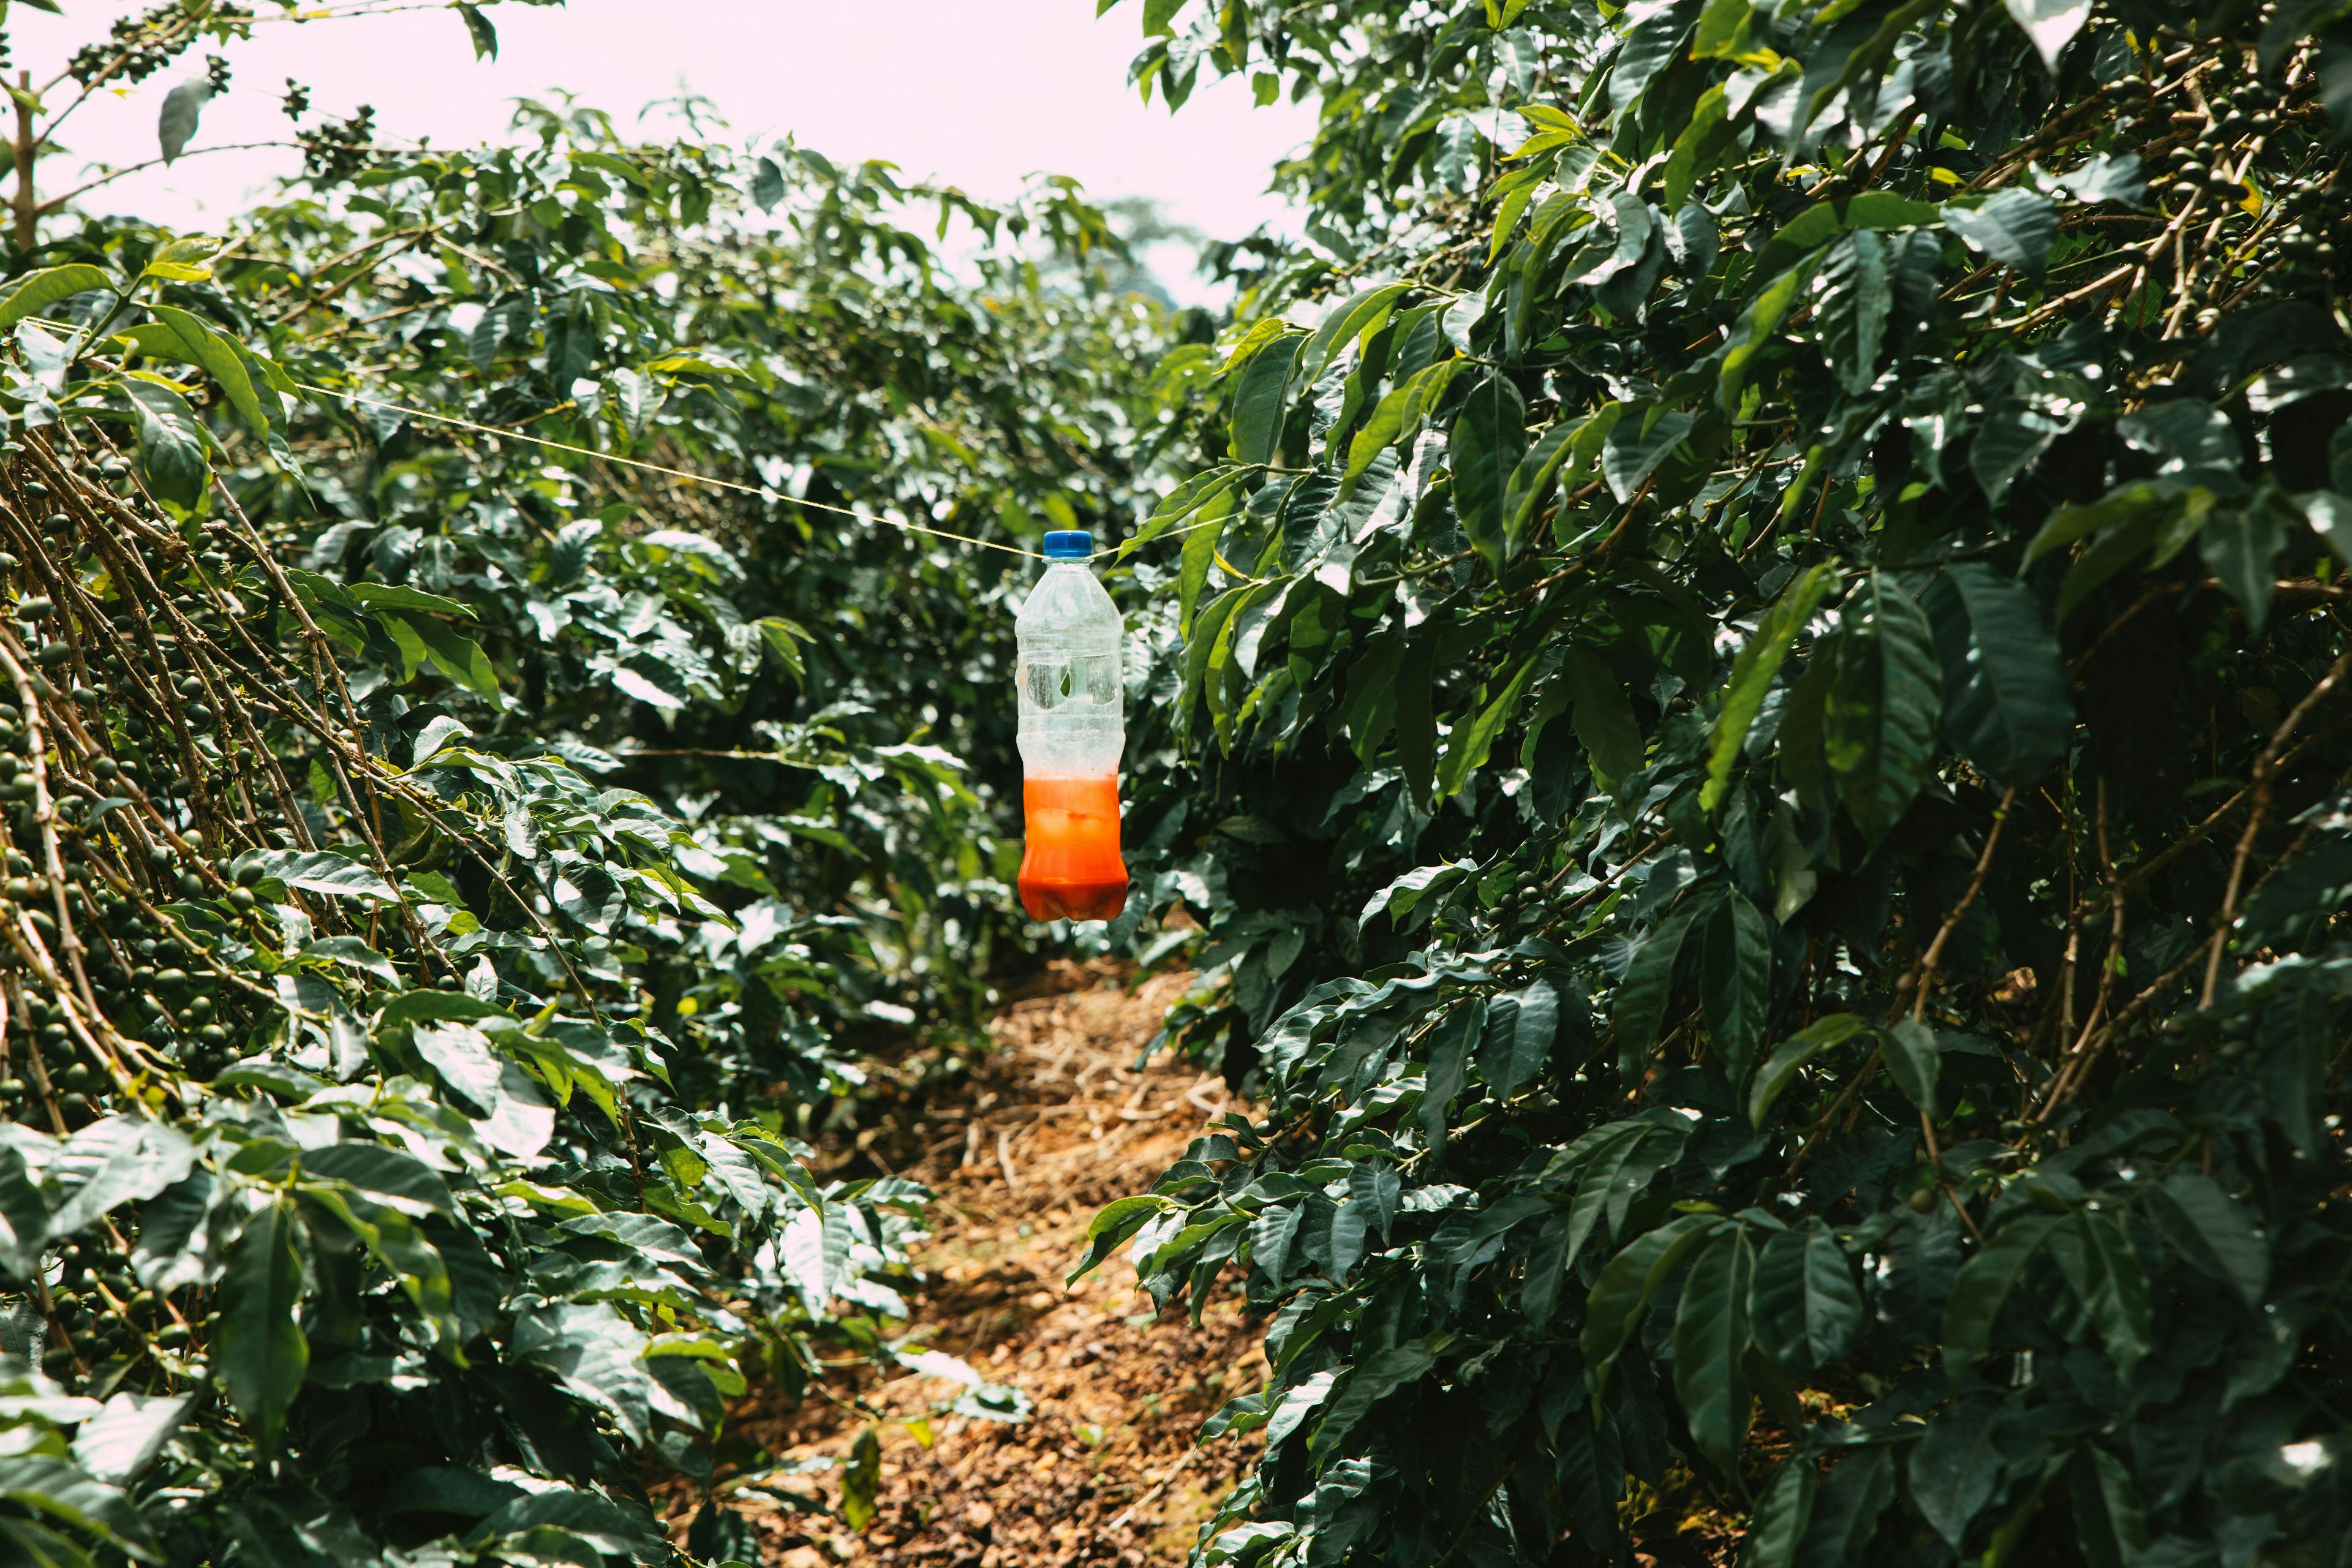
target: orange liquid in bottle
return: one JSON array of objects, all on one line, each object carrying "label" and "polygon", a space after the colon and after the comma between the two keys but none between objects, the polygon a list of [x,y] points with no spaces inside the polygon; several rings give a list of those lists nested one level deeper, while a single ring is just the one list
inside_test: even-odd
[{"label": "orange liquid in bottle", "polygon": [[1034,920],[1108,921],[1123,910],[1129,882],[1119,848],[1119,806],[1117,777],[1096,778],[1031,778],[1024,781],[1027,839],[1017,884],[1025,911]]}]

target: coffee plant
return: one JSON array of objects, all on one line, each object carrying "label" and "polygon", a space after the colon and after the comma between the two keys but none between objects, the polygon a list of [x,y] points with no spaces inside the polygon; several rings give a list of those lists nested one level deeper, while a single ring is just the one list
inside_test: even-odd
[{"label": "coffee plant", "polygon": [[1246,293],[1230,328],[1165,359],[1155,441],[1181,474],[1124,550],[1141,649],[1128,838],[1139,889],[1121,936],[1165,914],[1204,977],[1169,1034],[1263,1096],[1097,1222],[1089,1265],[1126,1247],[1163,1304],[1241,1284],[1268,1319],[1269,1383],[1209,1425],[1263,1436],[1263,1459],[1202,1534],[1202,1564],[1645,1563],[2294,1565],[2340,1562],[2351,1536],[2343,1133],[2351,816],[2352,322],[2342,305],[2352,25],[2334,0],[2200,8],[2163,0],[1299,4],[1150,2],[1136,79],[1179,105],[1206,71],[1320,102],[1318,133],[1277,175],[1309,216],[1299,244],[1260,237],[1223,253]]},{"label": "coffee plant", "polygon": [[[562,764],[445,746],[403,768],[368,749],[335,645],[355,634],[417,637],[461,669],[482,660],[461,605],[412,589],[351,590],[287,567],[234,513],[207,526],[79,479],[116,460],[52,426],[11,446],[6,490],[14,629],[0,634],[0,667],[9,670],[10,858],[5,1100],[8,1282],[26,1290],[8,1321],[21,1383],[12,1498],[132,1557],[271,1559],[270,1539],[434,1536],[454,1518],[489,1549],[546,1531],[541,1545],[651,1542],[628,1455],[666,1447],[682,1460],[744,1382],[735,1362],[761,1335],[792,1365],[780,1321],[820,1313],[831,1296],[826,1227],[849,1249],[832,1268],[887,1267],[907,1226],[887,1185],[821,1192],[774,1126],[667,1098],[666,1050],[627,998],[628,917],[708,907],[674,865],[687,835],[640,795],[591,786]],[[29,1560],[74,1560],[84,1547],[26,1518],[5,1526]],[[135,1510],[119,1486],[165,1482],[175,1506]],[[498,1482],[488,1472],[502,1450],[552,1488]]]},{"label": "coffee plant", "polygon": [[[1116,283],[1121,242],[1066,183],[999,207],[793,147],[627,142],[593,110],[526,104],[509,146],[455,153],[384,146],[370,114],[319,124],[298,86],[286,95],[306,173],[222,240],[89,219],[21,179],[0,313],[0,1535],[11,1558],[44,1563],[666,1563],[675,1555],[645,1489],[664,1474],[705,1483],[687,1549],[722,1559],[752,1544],[710,1489],[731,1403],[756,1381],[788,1401],[839,1368],[908,1366],[962,1383],[964,1414],[1017,1419],[1022,1402],[906,1335],[902,1291],[927,1194],[905,1181],[816,1176],[809,1142],[853,1135],[860,1031],[974,1019],[984,958],[1027,946],[1006,891],[1018,847],[997,823],[1011,726],[997,696],[1020,563],[889,523],[1012,542],[1127,505],[1126,432],[1149,413],[1136,353],[1160,328]],[[202,39],[242,37],[251,12],[194,0],[133,17],[22,100],[17,168],[45,169],[56,125],[95,93],[172,68]],[[163,156],[201,156],[200,111],[230,77],[211,62],[164,95]],[[819,1506],[737,1444],[726,1484]],[[952,272],[920,230],[973,236]],[[496,46],[489,17],[462,5],[476,47]]]}]

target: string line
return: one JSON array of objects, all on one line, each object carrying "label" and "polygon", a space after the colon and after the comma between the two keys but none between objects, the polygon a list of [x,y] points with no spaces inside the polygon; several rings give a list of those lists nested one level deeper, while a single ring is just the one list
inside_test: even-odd
[{"label": "string line", "polygon": [[[707,487],[748,495],[772,503],[791,505],[982,549],[993,550],[1028,560],[1045,559],[1041,552],[1023,547],[784,494],[766,486],[753,486],[547,438],[517,429],[491,426],[455,416],[404,405],[347,390],[331,389],[288,378],[289,385],[324,397],[343,399],[411,417],[428,420],[500,439],[511,439]],[[1164,537],[1188,533],[1221,518],[1201,520],[1165,531]]]},{"label": "string line", "polygon": [[347,400],[412,417],[434,421],[497,438],[517,440],[694,484],[751,496],[773,503],[784,503],[976,547],[999,551],[1026,559],[1043,559],[1038,551],[783,494],[765,486],[753,486],[566,443],[513,429],[491,426],[447,415],[408,407],[350,391],[338,391],[295,381],[297,388],[323,396]]}]

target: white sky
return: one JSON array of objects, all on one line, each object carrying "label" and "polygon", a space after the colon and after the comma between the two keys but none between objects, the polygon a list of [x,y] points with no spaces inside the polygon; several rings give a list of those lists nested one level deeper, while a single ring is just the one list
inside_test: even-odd
[{"label": "white sky", "polygon": [[[688,89],[710,99],[741,141],[788,133],[840,163],[877,156],[990,198],[1010,196],[1034,171],[1074,174],[1096,198],[1144,194],[1213,237],[1235,237],[1284,211],[1264,190],[1272,163],[1311,132],[1312,108],[1254,108],[1242,82],[1204,86],[1178,115],[1141,104],[1124,74],[1139,41],[1139,6],[1130,0],[1097,20],[1093,0],[574,0],[566,7],[489,6],[502,46],[498,62],[476,61],[461,18],[444,5],[298,24],[264,20],[253,40],[224,49],[236,75],[230,92],[206,108],[199,132],[181,163],[124,178],[85,202],[195,230],[220,226],[247,194],[299,166],[293,151],[202,153],[205,148],[284,138],[289,127],[277,103],[289,75],[311,87],[314,116],[373,104],[382,139],[470,145],[501,137],[513,99],[562,87],[629,125],[644,104]],[[171,86],[202,70],[203,47],[127,94],[96,99],[64,127],[68,154],[46,162],[38,184],[46,195],[94,162],[119,167],[155,157],[159,106]],[[15,60],[42,82],[133,5],[68,0],[65,18],[15,5],[6,14]]]}]

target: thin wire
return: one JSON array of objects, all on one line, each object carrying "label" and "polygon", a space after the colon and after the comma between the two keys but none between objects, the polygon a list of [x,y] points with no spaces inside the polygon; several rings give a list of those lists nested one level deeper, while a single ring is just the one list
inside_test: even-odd
[{"label": "thin wire", "polygon": [[1043,559],[1038,551],[782,494],[766,486],[752,486],[553,440],[518,430],[491,426],[449,416],[409,407],[358,394],[295,382],[297,388],[324,396],[343,399],[413,417],[429,420],[502,439],[516,440],[708,487],[752,496],[774,503],[784,503],[976,547],[999,551],[1027,559]]}]

